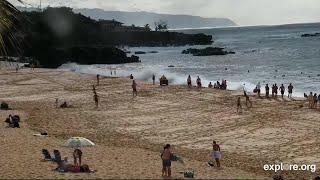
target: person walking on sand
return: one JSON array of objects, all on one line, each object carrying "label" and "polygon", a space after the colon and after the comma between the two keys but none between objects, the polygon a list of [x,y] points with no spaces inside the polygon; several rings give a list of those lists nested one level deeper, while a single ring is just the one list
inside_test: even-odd
[{"label": "person walking on sand", "polygon": [[313,108],[316,109],[317,109],[318,98],[317,97],[317,93],[315,93],[313,97],[314,104]]},{"label": "person walking on sand", "polygon": [[293,86],[291,82],[288,87],[288,98],[292,98],[293,88]]},{"label": "person walking on sand", "polygon": [[212,147],[213,147],[212,157],[216,162],[218,168],[222,167],[221,166],[220,161],[221,157],[221,153],[220,146],[215,142],[217,141],[213,141]]},{"label": "person walking on sand", "polygon": [[[250,107],[251,109],[252,105],[252,101],[251,103],[250,98],[247,94],[245,90],[242,91],[244,91],[244,95],[246,99],[246,105],[248,109]],[[248,106],[249,103],[250,106]]]},{"label": "person walking on sand", "polygon": [[95,103],[96,107],[100,106],[99,105],[99,97],[96,92],[95,94],[94,92],[94,96],[93,96]]},{"label": "person walking on sand", "polygon": [[97,79],[97,86],[99,86],[100,76],[98,73],[96,77]]},{"label": "person walking on sand", "polygon": [[282,84],[279,89],[280,89],[282,100],[284,98],[285,88],[283,84]]},{"label": "person walking on sand", "polygon": [[240,109],[240,113],[242,113],[242,110],[241,99],[242,98],[238,97],[237,102],[237,113],[239,113],[239,109]]},{"label": "person walking on sand", "polygon": [[269,87],[267,83],[265,87],[266,94],[266,98],[269,98]]},{"label": "person walking on sand", "polygon": [[132,83],[133,97],[136,96],[137,96],[137,85],[135,81],[134,79]]},{"label": "person walking on sand", "polygon": [[192,82],[190,74],[187,79],[187,84],[190,89],[192,86]]},{"label": "person walking on sand", "polygon": [[168,144],[164,146],[164,149],[162,153],[161,152],[162,166],[163,164],[162,171],[162,176],[165,177],[171,177],[171,158],[173,154],[172,154],[171,150],[171,146],[172,145]]},{"label": "person walking on sand", "polygon": [[202,86],[200,77],[198,76],[196,81],[198,89],[199,88],[203,87]]},{"label": "person walking on sand", "polygon": [[96,93],[96,90],[95,85],[92,85],[92,89],[94,94]]},{"label": "person walking on sand", "polygon": [[152,77],[153,85],[155,85],[155,75],[154,73]]}]

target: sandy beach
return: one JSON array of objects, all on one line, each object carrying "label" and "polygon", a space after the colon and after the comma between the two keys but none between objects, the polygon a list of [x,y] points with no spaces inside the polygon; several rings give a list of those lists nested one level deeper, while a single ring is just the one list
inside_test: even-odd
[{"label": "sandy beach", "polygon": [[[262,169],[265,164],[287,163],[292,164],[315,164],[320,167],[319,137],[320,117],[319,110],[309,109],[307,102],[301,99],[270,99],[251,97],[253,108],[247,109],[244,104],[245,100],[241,92],[233,91],[224,91],[206,88],[199,90],[195,88],[191,89],[181,85],[162,87],[144,82],[138,82],[138,97],[132,98],[131,79],[102,77],[97,90],[100,100],[100,107],[96,108],[93,100],[92,85],[96,83],[96,76],[52,69],[24,69],[19,72],[0,70],[0,100],[8,103],[13,110],[5,111],[0,111],[0,116],[3,122],[0,128],[1,143],[0,150],[1,178],[7,179],[15,178],[44,179],[59,178],[74,179],[83,178],[87,179],[106,178],[146,178],[157,179],[161,178],[161,165],[160,152],[164,144],[169,143],[173,145],[173,151],[184,159],[185,163],[173,163],[173,178],[183,178],[182,172],[188,169],[195,170],[196,179],[269,179],[276,173]],[[83,162],[98,172],[87,174],[60,173],[53,171],[57,164],[42,161],[41,149],[46,148],[51,152],[55,149],[59,149],[63,157],[67,156],[71,162],[73,149],[62,146],[67,139],[74,136],[86,137],[96,143],[95,147],[83,148]],[[212,140],[216,140],[220,144],[222,152],[222,163],[223,169],[209,168],[206,164],[209,159]],[[287,171],[281,172],[285,178],[314,178],[320,171],[314,173],[307,171]],[[6,128],[5,119],[10,114],[17,114],[22,117],[21,129]],[[74,107],[65,109],[55,108],[55,98],[59,98],[59,102],[67,101]],[[241,95],[244,110],[242,114],[236,113],[236,100]],[[41,131],[49,132],[49,137],[38,137],[32,135]]]}]

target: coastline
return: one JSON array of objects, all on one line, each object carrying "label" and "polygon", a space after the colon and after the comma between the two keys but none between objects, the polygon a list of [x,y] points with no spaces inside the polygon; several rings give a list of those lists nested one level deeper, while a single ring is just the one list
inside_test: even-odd
[{"label": "coastline", "polygon": [[[95,76],[59,70],[37,69],[33,72],[28,69],[24,69],[17,73],[1,71],[1,84],[3,91],[0,96],[0,100],[8,102],[16,110],[7,112],[1,111],[2,119],[10,113],[22,113],[22,128],[13,130],[3,127],[2,135],[4,140],[1,151],[10,158],[3,160],[2,164],[8,164],[7,160],[20,159],[4,167],[3,177],[9,178],[18,177],[10,173],[15,168],[20,167],[19,163],[26,164],[31,163],[37,170],[30,174],[29,169],[19,175],[22,177],[39,178],[160,178],[161,167],[159,153],[163,144],[170,143],[174,145],[174,151],[186,160],[185,166],[178,164],[173,165],[174,178],[183,178],[179,172],[188,168],[196,169],[196,178],[260,178],[271,177],[273,173],[263,171],[263,164],[282,161],[313,163],[320,163],[310,161],[319,155],[316,150],[317,140],[316,128],[320,124],[318,110],[310,110],[305,107],[299,108],[305,101],[289,101],[260,99],[252,97],[254,105],[252,109],[244,109],[244,114],[236,114],[236,97],[242,96],[242,92],[232,91],[224,91],[204,88],[200,91],[195,88],[191,90],[181,85],[175,85],[167,87],[154,86],[146,82],[138,81],[138,98],[132,98],[131,91],[131,80],[124,78],[102,77],[97,90],[101,100],[101,105],[98,109],[94,108],[91,87],[95,80]],[[97,147],[84,149],[84,161],[99,172],[88,175],[61,174],[52,171],[54,164],[40,162],[41,154],[41,147],[61,149],[62,153],[70,158],[72,150],[63,148],[59,145],[62,141],[72,136],[84,136],[95,142]],[[210,143],[214,138],[221,144],[223,155],[222,163],[224,169],[220,170],[208,168],[205,164],[208,160],[207,156],[211,148]],[[75,107],[67,109],[54,109],[54,101],[56,97],[67,100]],[[31,135],[36,131],[47,130],[51,137],[42,139]],[[309,177],[315,175],[307,172],[302,173],[284,172],[289,177]],[[7,139],[13,140],[14,136],[21,138],[21,143],[15,143]],[[33,147],[26,146],[23,142],[27,138]],[[11,149],[17,149],[13,153],[7,152]],[[311,134],[307,139],[304,134]],[[30,160],[30,162],[20,162],[24,160]],[[20,157],[17,153],[23,153]]]}]

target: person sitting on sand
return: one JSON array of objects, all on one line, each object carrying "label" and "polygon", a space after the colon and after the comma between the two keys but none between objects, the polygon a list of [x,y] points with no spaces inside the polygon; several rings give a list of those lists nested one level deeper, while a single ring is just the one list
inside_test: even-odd
[{"label": "person sitting on sand", "polygon": [[240,109],[240,113],[242,113],[242,110],[241,99],[242,98],[238,97],[237,104],[237,113],[239,113],[239,109]]},{"label": "person sitting on sand", "polygon": [[291,82],[288,87],[288,98],[292,98],[293,88],[293,86]]},{"label": "person sitting on sand", "polygon": [[100,106],[99,105],[99,95],[98,97],[97,93],[94,93],[93,99],[94,99],[96,107]]},{"label": "person sitting on sand", "polygon": [[192,86],[192,82],[190,74],[187,79],[187,84],[190,89]]},{"label": "person sitting on sand", "polygon": [[99,86],[100,76],[99,74],[96,75],[97,81],[97,86]]},{"label": "person sitting on sand", "polygon": [[136,96],[137,96],[137,85],[135,81],[134,79],[132,83],[133,97]]},{"label": "person sitting on sand", "polygon": [[208,86],[208,88],[213,88],[212,82],[210,82]]},{"label": "person sitting on sand", "polygon": [[217,141],[213,141],[212,147],[213,149],[212,156],[213,160],[214,158],[216,162],[218,168],[222,167],[221,166],[220,162],[221,156],[220,146],[215,142]]},{"label": "person sitting on sand", "polygon": [[269,98],[269,87],[267,83],[265,87],[266,94],[266,98]]},{"label": "person sitting on sand", "polygon": [[279,88],[281,93],[281,97],[284,98],[285,88],[283,84],[281,84],[280,88]]},{"label": "person sitting on sand", "polygon": [[171,147],[170,144],[167,144],[164,148],[164,149],[161,155],[163,167],[162,170],[162,176],[172,177],[171,176],[171,158],[173,154],[171,151]]},{"label": "person sitting on sand", "polygon": [[[75,149],[73,153],[74,163],[75,166],[81,166],[82,155],[82,151],[79,149]],[[76,160],[80,159],[79,160],[79,161]]]},{"label": "person sitting on sand", "polygon": [[60,107],[61,108],[68,108],[68,105],[66,101],[63,101],[65,102],[61,104]]},{"label": "person sitting on sand", "polygon": [[221,87],[221,85],[219,81],[217,81],[217,88],[220,89]]},{"label": "person sitting on sand", "polygon": [[196,81],[198,89],[199,88],[203,87],[202,86],[201,80],[199,76],[198,76]]}]

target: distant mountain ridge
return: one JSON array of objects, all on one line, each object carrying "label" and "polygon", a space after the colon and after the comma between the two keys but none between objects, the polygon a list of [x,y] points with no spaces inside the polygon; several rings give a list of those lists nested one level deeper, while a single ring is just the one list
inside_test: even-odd
[{"label": "distant mountain ridge", "polygon": [[86,16],[89,16],[94,19],[114,19],[118,21],[122,22],[127,25],[131,25],[133,24],[137,26],[143,26],[148,23],[152,27],[154,27],[154,22],[161,20],[166,21],[170,29],[189,28],[213,27],[237,26],[237,24],[231,20],[226,18],[205,18],[198,16],[184,15],[180,15],[160,14],[148,12],[136,12],[114,11],[107,11],[100,9],[89,9],[83,8],[85,9],[72,9],[76,13],[80,13]]}]

